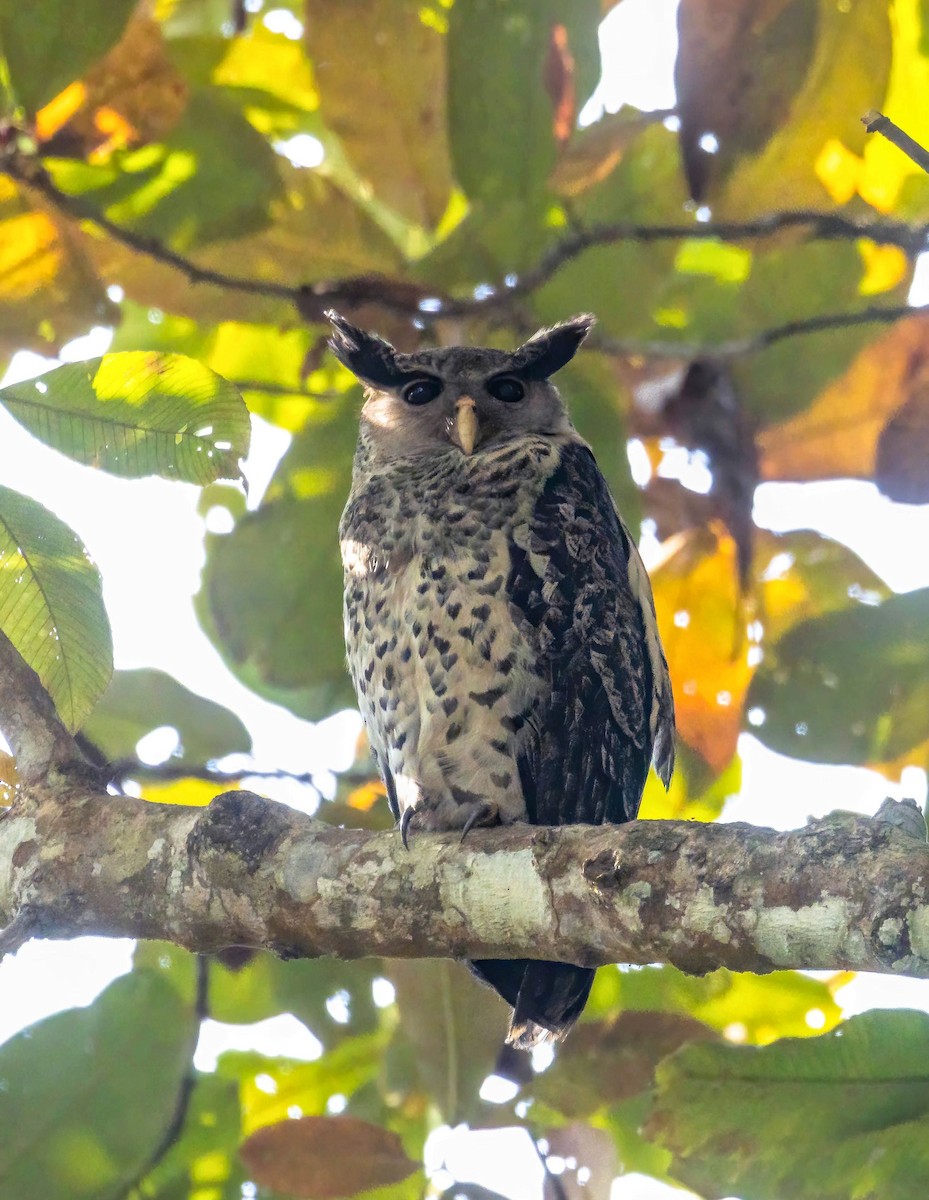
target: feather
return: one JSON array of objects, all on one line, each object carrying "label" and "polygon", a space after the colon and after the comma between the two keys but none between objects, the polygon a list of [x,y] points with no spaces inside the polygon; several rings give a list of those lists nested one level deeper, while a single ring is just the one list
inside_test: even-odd
[{"label": "feather", "polygon": [[[535,629],[551,685],[524,739],[517,763],[531,821],[541,824],[621,822],[634,819],[657,736],[664,756],[672,740],[673,716],[663,656],[656,664],[648,649],[649,622],[655,620],[650,601],[630,574],[630,564],[639,562],[590,450],[579,441],[564,445],[560,461],[536,503],[526,546],[510,542],[511,568],[507,589],[512,602]],[[667,696],[653,733],[650,721],[655,695]]]}]

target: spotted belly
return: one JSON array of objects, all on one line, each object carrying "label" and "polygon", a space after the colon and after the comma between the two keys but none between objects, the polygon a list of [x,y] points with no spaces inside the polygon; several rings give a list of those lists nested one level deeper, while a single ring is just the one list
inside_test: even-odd
[{"label": "spotted belly", "polygon": [[428,829],[463,828],[483,804],[480,822],[525,820],[526,808],[515,757],[545,683],[536,672],[537,659],[526,631],[505,596],[506,550],[502,534],[490,539],[488,562],[475,568],[474,557],[436,559],[424,553],[347,582],[345,616],[349,663],[371,742],[381,768],[392,777],[400,810],[415,809],[415,825]]}]

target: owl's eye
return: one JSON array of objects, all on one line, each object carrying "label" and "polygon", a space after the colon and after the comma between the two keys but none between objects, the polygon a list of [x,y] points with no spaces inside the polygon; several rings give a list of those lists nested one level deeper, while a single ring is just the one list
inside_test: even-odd
[{"label": "owl's eye", "polygon": [[499,377],[488,381],[486,386],[490,395],[499,400],[508,403],[514,403],[520,401],[525,396],[525,386],[518,380],[511,377]]},{"label": "owl's eye", "polygon": [[402,390],[403,399],[408,403],[415,406],[425,405],[435,399],[443,389],[443,385],[440,380],[431,378],[424,378],[409,384]]}]

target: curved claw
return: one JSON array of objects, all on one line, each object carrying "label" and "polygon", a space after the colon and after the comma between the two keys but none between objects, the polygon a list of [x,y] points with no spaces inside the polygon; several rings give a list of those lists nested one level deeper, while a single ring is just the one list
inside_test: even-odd
[{"label": "curved claw", "polygon": [[403,845],[406,850],[409,851],[409,830],[414,813],[413,807],[406,807],[403,812],[399,822],[399,828]]},{"label": "curved claw", "polygon": [[489,801],[482,801],[474,806],[469,814],[463,827],[459,844],[463,843],[467,835],[476,824],[494,824],[500,819],[497,805]]}]

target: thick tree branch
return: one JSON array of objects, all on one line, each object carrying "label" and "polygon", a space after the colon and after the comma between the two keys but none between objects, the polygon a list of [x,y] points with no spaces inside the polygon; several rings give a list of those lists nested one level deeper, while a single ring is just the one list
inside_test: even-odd
[{"label": "thick tree branch", "polygon": [[26,664],[4,633],[0,629],[0,712],[3,716],[2,729],[16,760],[18,778],[26,785],[45,778],[53,767],[81,760],[81,754],[72,737],[60,720],[53,704],[34,671]]},{"label": "thick tree branch", "polygon": [[929,978],[929,845],[886,822],[844,816],[785,834],[746,826],[644,821],[618,827],[512,828],[473,831],[462,846],[455,835],[419,835],[406,852],[397,834],[336,829],[246,792],[225,793],[205,809],[188,809],[102,795],[75,787],[68,796],[15,807],[0,822],[0,922],[10,924],[27,908],[33,934],[63,938],[85,933],[167,939],[199,952],[231,945],[265,947],[287,956],[540,957],[588,964],[670,962],[698,974],[720,966],[760,972],[788,967],[884,971]]}]

